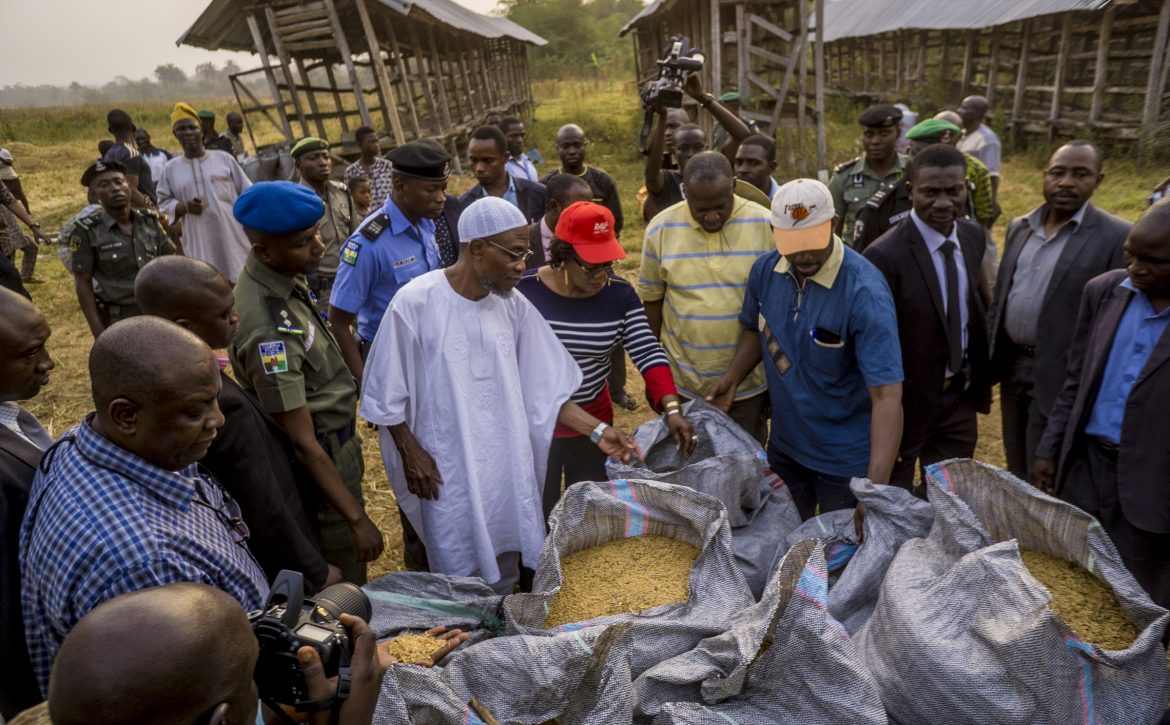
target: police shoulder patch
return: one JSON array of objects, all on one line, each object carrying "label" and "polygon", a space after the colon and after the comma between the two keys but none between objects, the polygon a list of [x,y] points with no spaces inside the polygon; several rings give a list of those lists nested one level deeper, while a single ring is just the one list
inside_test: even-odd
[{"label": "police shoulder patch", "polygon": [[358,232],[364,237],[371,241],[375,241],[382,232],[388,227],[389,221],[389,217],[384,212],[370,218],[359,228]]},{"label": "police shoulder patch", "polygon": [[355,266],[361,249],[360,244],[356,241],[351,239],[347,241],[340,251],[340,261],[351,266]]},{"label": "police shoulder patch", "polygon": [[74,233],[69,237],[68,244],[70,252],[77,252],[80,248],[81,242],[81,238],[78,234]]},{"label": "police shoulder patch", "polygon": [[259,343],[258,347],[263,368],[266,374],[274,374],[288,372],[288,362],[285,344],[283,341],[269,341]]}]

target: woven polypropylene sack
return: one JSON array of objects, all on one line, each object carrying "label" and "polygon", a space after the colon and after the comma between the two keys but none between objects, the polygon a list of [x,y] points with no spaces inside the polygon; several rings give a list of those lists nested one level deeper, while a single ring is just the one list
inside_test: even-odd
[{"label": "woven polypropylene sack", "polygon": [[686,486],[719,499],[727,509],[729,522],[733,528],[747,525],[750,512],[760,506],[760,480],[767,466],[766,456],[758,442],[721,410],[700,400],[693,400],[683,405],[682,411],[693,426],[698,439],[694,451],[684,460],[666,425],[666,416],[660,416],[638,427],[633,436],[645,456],[640,465],[631,466],[611,460],[607,462],[607,473],[611,479],[629,479],[652,480]]},{"label": "woven polypropylene sack", "polygon": [[794,544],[800,535],[821,538],[825,545],[825,556],[830,574],[829,611],[853,635],[868,619],[877,601],[881,583],[891,562],[902,544],[911,539],[925,536],[929,533],[934,517],[934,507],[899,487],[875,484],[867,479],[854,478],[850,485],[855,497],[864,505],[865,513],[861,540],[857,537],[853,509],[830,512],[809,520],[788,537],[788,544]]},{"label": "woven polypropylene sack", "polygon": [[[928,537],[906,541],[888,567],[873,615],[854,637],[863,660],[876,680],[892,719],[909,723],[963,723],[1042,724],[1091,723],[1126,725],[1158,722],[1170,693],[1165,651],[1160,643],[1170,614],[1154,604],[1124,567],[1115,548],[1097,521],[1080,509],[1046,495],[1004,471],[969,460],[953,460],[927,469],[928,494],[936,516]],[[1126,650],[1106,651],[1081,640],[1047,605],[1051,594],[1027,572],[1018,555],[1021,546],[1077,563],[1110,585],[1139,635]]]},{"label": "woven polypropylene sack", "polygon": [[674,723],[736,723],[743,725],[850,723],[886,723],[886,718],[875,682],[866,672],[847,633],[827,610],[827,573],[822,544],[813,538],[798,543],[785,554],[759,603],[734,615],[728,631],[703,641],[691,651],[653,667],[635,680],[638,716],[652,718],[655,725]]},{"label": "woven polypropylene sack", "polygon": [[403,633],[416,633],[438,626],[461,629],[471,634],[470,643],[478,642],[504,632],[504,624],[501,609],[503,597],[494,593],[481,579],[422,572],[393,572],[366,584],[363,588],[371,602],[372,614],[369,624],[380,639],[391,638]]},{"label": "woven polypropylene sack", "polygon": [[501,723],[532,725],[554,720],[562,725],[611,725],[632,722],[633,692],[629,661],[630,639],[628,622],[606,627],[593,627],[552,637],[515,636],[498,638],[456,651],[441,672],[416,666],[393,666],[384,678],[374,721],[375,725],[482,723],[469,705],[472,697]]},{"label": "woven polypropylene sack", "polygon": [[773,561],[790,547],[784,545],[790,533],[800,525],[800,515],[787,489],[773,490],[766,483],[761,487],[760,506],[748,514],[748,520],[745,525],[732,528],[731,533],[735,559],[748,584],[753,596],[759,600],[767,584],[773,567]]},{"label": "woven polypropylene sack", "polygon": [[[726,511],[720,501],[687,487],[653,481],[619,480],[604,482],[581,482],[569,488],[550,515],[550,531],[537,565],[532,592],[506,596],[503,607],[508,634],[551,635],[590,626],[632,622],[631,669],[635,675],[665,659],[686,652],[703,639],[725,630],[732,614],[755,603],[750,591],[735,561]],[[605,616],[546,630],[544,624],[551,601],[562,582],[561,557],[587,548],[646,534],[673,538],[695,546],[701,551],[691,570],[686,601],[631,613]]]}]

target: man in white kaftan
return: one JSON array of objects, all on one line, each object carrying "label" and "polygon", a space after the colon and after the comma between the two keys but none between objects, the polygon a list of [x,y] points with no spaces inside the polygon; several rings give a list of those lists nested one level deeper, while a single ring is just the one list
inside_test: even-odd
[{"label": "man in white kaftan", "polygon": [[456,265],[419,276],[397,293],[375,337],[365,368],[361,405],[362,417],[381,426],[382,457],[399,504],[425,543],[431,571],[454,575],[479,575],[499,593],[510,593],[519,575],[519,562],[535,567],[545,536],[540,494],[553,430],[558,420],[589,434],[605,452],[629,458],[637,451],[632,441],[568,401],[581,382],[581,370],[537,311],[523,295],[512,293],[529,253],[526,218],[508,202],[489,196],[470,205],[460,218],[460,238],[467,241]]},{"label": "man in white kaftan", "polygon": [[197,116],[193,118],[185,111],[191,107],[180,102],[172,113],[173,132],[183,148],[183,154],[169,160],[158,179],[156,188],[158,208],[172,220],[182,220],[182,245],[185,254],[209,262],[234,284],[239,276],[251,246],[242,227],[233,216],[232,210],[235,200],[251,183],[234,157],[226,152],[204,148]]}]

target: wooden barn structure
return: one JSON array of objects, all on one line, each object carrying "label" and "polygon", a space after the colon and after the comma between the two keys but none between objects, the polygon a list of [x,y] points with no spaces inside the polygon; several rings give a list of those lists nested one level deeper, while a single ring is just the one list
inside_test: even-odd
[{"label": "wooden barn structure", "polygon": [[253,144],[271,141],[273,128],[287,142],[306,135],[319,135],[337,146],[362,124],[384,131],[393,146],[421,137],[436,139],[453,150],[454,140],[478,125],[490,111],[528,116],[533,106],[526,48],[547,41],[505,18],[480,15],[449,0],[213,0],[177,43],[205,48],[255,52],[262,67],[233,75],[231,83]]},{"label": "wooden barn structure", "polygon": [[959,3],[936,0],[827,0],[825,34],[827,92],[872,100],[941,102],[954,106],[964,95],[981,94],[990,100],[995,124],[1018,140],[1030,133],[1049,137],[1077,135],[1140,140],[1146,150],[1157,141],[1165,144],[1170,123],[1170,52],[1170,0],[968,0]]},{"label": "wooden barn structure", "polygon": [[[789,137],[785,146],[796,150],[803,161],[806,130],[816,129],[818,169],[826,169],[823,117],[822,66],[821,44],[816,41],[823,23],[819,22],[826,0],[654,0],[620,30],[622,36],[633,33],[636,79],[639,87],[658,75],[659,63],[674,35],[687,35],[693,46],[703,50],[706,60],[702,75],[704,88],[717,96],[733,90],[741,94],[741,116],[757,121],[764,133]],[[700,121],[710,124],[705,113]]]}]

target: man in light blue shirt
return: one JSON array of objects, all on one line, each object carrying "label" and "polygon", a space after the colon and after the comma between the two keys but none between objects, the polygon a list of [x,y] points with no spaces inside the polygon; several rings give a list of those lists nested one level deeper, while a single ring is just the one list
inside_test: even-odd
[{"label": "man in light blue shirt", "polygon": [[499,127],[507,139],[508,158],[505,164],[506,171],[512,176],[531,182],[538,182],[539,176],[534,163],[525,153],[524,148],[526,133],[523,121],[516,117],[508,116],[501,120]]}]

